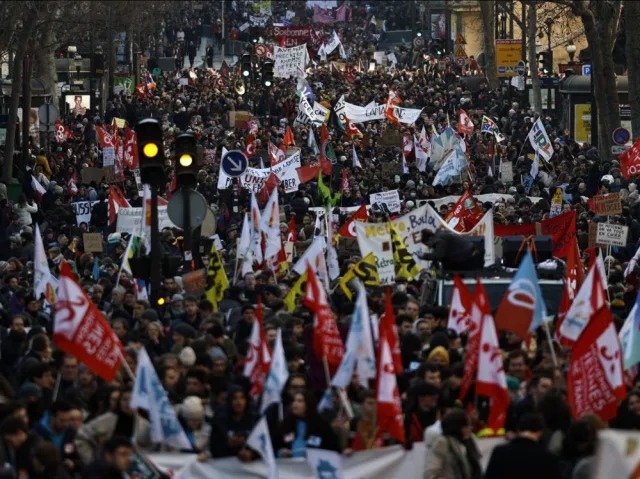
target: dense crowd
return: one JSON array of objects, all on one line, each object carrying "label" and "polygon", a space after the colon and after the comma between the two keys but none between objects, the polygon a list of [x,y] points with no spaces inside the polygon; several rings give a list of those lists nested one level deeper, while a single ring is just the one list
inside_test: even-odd
[{"label": "dense crowd", "polygon": [[[299,301],[292,310],[283,301],[296,279],[295,273],[274,274],[266,268],[236,275],[236,242],[252,197],[241,190],[238,213],[234,213],[232,191],[217,189],[221,150],[246,149],[247,124],[230,125],[230,112],[250,111],[259,122],[252,167],[269,162],[267,144],[281,145],[290,126],[304,166],[319,161],[307,142],[311,127],[295,123],[299,105],[295,79],[278,79],[270,89],[257,84],[238,94],[235,72],[225,79],[209,68],[189,69],[203,36],[217,53],[222,41],[219,2],[208,2],[201,10],[186,9],[165,21],[163,54],[177,57],[178,72],[166,71],[154,79],[156,87],[141,94],[123,93],[109,98],[106,110],[63,119],[74,138],[53,146],[49,154],[33,144],[30,157],[16,162],[15,173],[25,191],[15,202],[0,197],[0,466],[29,478],[125,477],[133,444],[148,451],[169,449],[151,442],[146,414],[131,410],[131,378],[123,370],[108,384],[73,357],[62,353],[52,342],[52,307],[33,293],[35,225],[39,226],[52,273],[57,276],[62,261],[70,263],[81,285],[107,319],[125,348],[127,361],[134,372],[138,349],[145,347],[199,459],[236,456],[248,462],[258,456],[245,442],[259,416],[249,380],[241,374],[260,301],[267,338],[272,348],[279,328],[282,332],[289,377],[282,394],[282,413],[275,407],[266,412],[277,457],[304,457],[310,436],[317,440],[312,446],[348,453],[395,443],[377,427],[375,386],[361,387],[356,377],[346,391],[355,415],[348,417],[337,395],[320,413],[317,406],[327,387],[324,371],[312,348],[313,316]],[[555,187],[563,189],[563,208],[576,210],[577,237],[584,264],[588,264],[589,222],[595,218],[586,201],[598,193],[621,192],[623,212],[611,220],[630,227],[627,247],[612,247],[607,258],[609,299],[618,328],[635,302],[636,285],[622,272],[636,251],[640,237],[638,185],[621,177],[619,161],[598,157],[595,147],[577,143],[565,133],[552,113],[541,119],[556,149],[551,161],[543,165],[529,192],[521,182],[532,167],[533,151],[526,137],[537,116],[512,89],[493,89],[455,70],[413,65],[411,52],[398,50],[400,69],[355,70],[353,82],[327,62],[314,59],[306,79],[319,102],[329,107],[342,95],[352,104],[384,103],[392,88],[407,107],[423,109],[415,125],[395,127],[382,120],[357,125],[364,136],[352,139],[330,128],[336,161],[326,183],[340,192],[345,170],[349,185],[335,206],[366,205],[369,193],[398,189],[402,215],[421,203],[451,195],[501,193],[506,199],[482,204],[483,211],[493,211],[494,223],[508,225],[533,223],[548,219]],[[110,126],[114,118],[124,118],[130,128],[149,116],[162,122],[167,151],[173,151],[176,136],[192,131],[204,149],[216,154],[198,173],[198,189],[216,214],[215,231],[224,247],[220,252],[231,282],[220,305],[185,293],[181,274],[162,279],[163,305],[152,305],[139,294],[134,278],[120,270],[129,236],[109,221],[109,183],[81,183],[84,168],[103,166],[96,127]],[[404,371],[398,373],[408,447],[425,440],[431,459],[425,477],[480,478],[483,473],[474,434],[483,430],[488,413],[487,401],[470,394],[459,400],[464,368],[466,338],[447,328],[448,308],[421,299],[421,281],[398,280],[391,290]],[[606,426],[596,415],[573,419],[567,402],[564,375],[570,362],[565,350],[554,343],[557,365],[541,332],[534,342],[503,332],[500,339],[511,402],[505,427],[510,449],[496,451],[485,474],[487,478],[502,477],[515,466],[525,478],[528,470],[560,478],[585,478],[596,447],[597,431]],[[422,173],[411,160],[403,173],[401,144],[388,145],[387,138],[454,127],[462,107],[477,127],[466,139],[469,167],[463,182],[432,186],[436,172],[429,167]],[[315,207],[324,203],[315,178],[291,193],[280,190],[281,232],[285,241],[294,218],[298,258],[314,237]],[[377,3],[369,9],[359,3],[353,6],[353,23],[335,26],[355,66],[374,52],[377,33],[370,17],[399,23],[408,16],[387,12]],[[640,393],[632,388],[609,427],[640,430]],[[354,305],[337,288],[329,296],[343,340],[349,328]],[[225,20],[228,32],[239,31],[248,2],[229,2]],[[127,170],[118,184],[132,207],[143,205],[133,173]],[[164,254],[181,255],[182,231],[165,227],[161,240]],[[367,302],[373,318],[385,312],[385,290],[369,288]],[[494,118],[506,140],[498,144],[478,128],[484,115]],[[72,202],[95,201],[89,224],[77,224]],[[86,252],[82,240],[85,232],[102,233],[103,253]],[[295,2],[273,2],[275,10],[295,9],[304,25],[312,16]],[[360,257],[339,249],[340,272],[346,273]],[[514,165],[513,181],[501,180],[499,165],[506,160]],[[32,176],[47,191],[40,197],[31,185]],[[437,208],[443,218],[453,206],[452,201]],[[362,168],[353,168],[352,153],[354,146]],[[207,266],[209,248],[203,248],[200,266]],[[175,168],[167,161],[167,190]],[[211,26],[211,33],[203,35],[203,25]],[[388,164],[398,166],[391,175]]]}]

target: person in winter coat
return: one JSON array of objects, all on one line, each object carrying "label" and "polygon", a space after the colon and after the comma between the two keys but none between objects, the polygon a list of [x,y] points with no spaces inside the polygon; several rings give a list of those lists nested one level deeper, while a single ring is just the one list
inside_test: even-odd
[{"label": "person in winter coat", "polygon": [[472,430],[470,418],[464,410],[455,408],[448,412],[441,421],[442,435],[435,439],[430,448],[430,459],[427,463],[427,469],[424,476],[425,479],[480,479],[481,473],[480,454],[472,436]]},{"label": "person in winter coat", "polygon": [[246,440],[257,420],[256,414],[252,411],[250,398],[244,389],[234,384],[229,390],[226,407],[222,408],[215,418],[211,429],[210,448],[211,458],[221,458],[239,455],[246,460],[253,456],[252,451],[247,448]]},{"label": "person in winter coat", "polygon": [[29,203],[26,197],[24,194],[19,196],[17,203],[13,206],[13,212],[17,215],[19,219],[19,223],[22,227],[31,225],[33,221],[31,215],[38,212],[38,207],[32,199]]}]

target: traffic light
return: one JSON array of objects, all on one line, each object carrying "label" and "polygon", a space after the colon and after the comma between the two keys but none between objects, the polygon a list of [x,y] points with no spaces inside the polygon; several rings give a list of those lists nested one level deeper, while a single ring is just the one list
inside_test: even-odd
[{"label": "traffic light", "polygon": [[197,156],[197,147],[195,135],[188,133],[179,135],[176,139],[175,150],[176,165],[175,165],[176,183],[178,187],[196,188],[197,184],[197,173],[198,169],[196,160]]},{"label": "traffic light", "polygon": [[242,55],[241,60],[241,68],[242,76],[245,77],[249,77],[251,73],[252,65],[251,58],[251,54],[247,53],[246,53]]},{"label": "traffic light", "polygon": [[274,62],[270,60],[266,60],[263,64],[262,69],[262,80],[264,87],[268,87],[272,86],[274,75],[273,68],[274,70]]},{"label": "traffic light", "polygon": [[539,68],[546,76],[552,74],[553,70],[553,52],[548,50],[537,53],[538,66]]},{"label": "traffic light", "polygon": [[430,53],[439,59],[444,52],[445,54],[445,48],[442,39],[433,39],[430,43]]},{"label": "traffic light", "polygon": [[137,134],[141,181],[145,183],[158,188],[162,186],[166,183],[164,147],[162,130],[160,124],[157,119],[148,118],[139,122],[135,128]]}]

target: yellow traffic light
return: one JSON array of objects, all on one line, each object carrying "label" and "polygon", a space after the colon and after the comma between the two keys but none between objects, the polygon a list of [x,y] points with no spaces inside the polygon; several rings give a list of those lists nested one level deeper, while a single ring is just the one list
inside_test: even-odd
[{"label": "yellow traffic light", "polygon": [[192,155],[186,153],[182,155],[181,155],[179,159],[179,165],[186,168],[191,166],[193,162],[193,158]]},{"label": "yellow traffic light", "polygon": [[157,302],[159,306],[160,306],[164,305],[165,301],[166,300],[162,297],[161,297],[159,298],[158,298]]},{"label": "yellow traffic light", "polygon": [[143,152],[146,158],[153,158],[158,155],[159,150],[158,145],[154,143],[148,143],[143,146]]}]

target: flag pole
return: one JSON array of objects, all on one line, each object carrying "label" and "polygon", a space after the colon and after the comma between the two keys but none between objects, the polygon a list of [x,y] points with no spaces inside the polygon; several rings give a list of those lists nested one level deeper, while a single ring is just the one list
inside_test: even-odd
[{"label": "flag pole", "polygon": [[52,402],[55,402],[58,396],[61,383],[61,374],[59,371],[56,376],[56,379],[52,398]]},{"label": "flag pole", "polygon": [[549,329],[548,322],[544,321],[544,318],[543,321],[543,325],[547,339],[549,344],[552,360],[555,368],[559,367],[558,366],[558,361],[556,355],[555,350]]},{"label": "flag pole", "polygon": [[122,366],[125,370],[131,379],[131,380],[135,381],[135,374],[134,374],[123,353],[122,352],[121,348],[117,347],[118,354],[119,356],[122,361]]},{"label": "flag pole", "polygon": [[327,359],[326,355],[324,355],[322,360],[323,364],[323,367],[327,384],[327,388],[331,388],[331,380],[329,368]]}]

